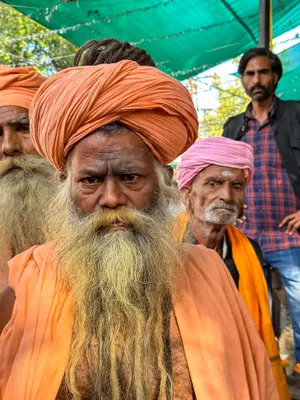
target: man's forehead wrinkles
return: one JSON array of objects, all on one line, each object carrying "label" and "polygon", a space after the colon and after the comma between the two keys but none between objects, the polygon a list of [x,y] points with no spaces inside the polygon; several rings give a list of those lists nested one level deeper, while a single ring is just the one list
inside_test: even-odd
[{"label": "man's forehead wrinkles", "polygon": [[148,151],[144,148],[136,147],[125,147],[119,146],[117,147],[112,145],[111,147],[107,147],[104,149],[100,151],[98,151],[98,154],[122,153],[141,152],[141,153],[144,152]]},{"label": "man's forehead wrinkles", "polygon": [[137,168],[145,168],[148,163],[145,153],[127,152],[125,154],[122,152],[105,152],[103,153],[97,153],[96,157],[92,155],[88,155],[88,157],[84,157],[84,163],[90,166],[95,169],[112,168],[116,171],[125,169],[129,171]]},{"label": "man's forehead wrinkles", "polygon": [[132,159],[134,153],[134,156],[140,155],[144,156],[146,153],[145,149],[141,149],[137,148],[127,149],[121,148],[119,149],[109,149],[99,152],[97,152],[97,158],[105,160],[106,159],[114,159],[118,158],[121,162],[122,160],[123,159]]},{"label": "man's forehead wrinkles", "polygon": [[28,120],[29,122],[29,113],[25,111],[20,113],[20,111],[16,110],[0,110],[0,117],[3,118],[9,118],[13,122],[21,120]]}]

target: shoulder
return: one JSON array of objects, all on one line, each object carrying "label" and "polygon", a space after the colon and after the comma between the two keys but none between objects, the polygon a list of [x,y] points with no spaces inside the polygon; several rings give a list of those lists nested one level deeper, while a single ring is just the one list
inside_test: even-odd
[{"label": "shoulder", "polygon": [[[210,250],[202,246],[199,245],[195,246],[191,246],[188,252],[186,263],[186,270],[188,286],[197,304],[200,303],[207,302],[207,299],[212,299],[223,306],[224,310],[227,308],[228,313],[239,314],[244,314],[246,307],[241,299],[240,295],[234,282],[228,270],[220,256],[213,250]],[[254,325],[252,319],[248,317],[249,312],[246,310],[246,325]]]},{"label": "shoulder", "polygon": [[285,111],[296,112],[297,114],[297,116],[300,112],[300,101],[296,100],[282,100],[278,98],[277,101],[278,101],[279,109],[279,110],[282,109]]},{"label": "shoulder", "polygon": [[223,261],[219,255],[213,250],[208,249],[202,245],[190,245],[187,255],[186,264],[186,268],[189,278],[197,280],[201,278],[206,281],[219,281],[221,282],[224,278],[224,273],[226,276],[226,271],[227,269]]},{"label": "shoulder", "polygon": [[225,128],[231,124],[235,119],[236,121],[236,117],[238,116],[231,116],[233,117],[229,117],[226,121],[223,126]]},{"label": "shoulder", "polygon": [[9,268],[9,285],[15,292],[17,287],[22,279],[28,278],[34,279],[38,277],[40,270],[44,267],[45,261],[49,259],[49,257],[53,257],[54,243],[52,242],[39,246],[34,246],[27,250],[19,254],[12,259],[8,262]]},{"label": "shoulder", "polygon": [[223,137],[225,133],[232,128],[236,128],[237,125],[241,125],[243,123],[244,119],[245,112],[242,113],[235,116],[229,117],[224,124],[223,127],[224,130],[223,135]]},{"label": "shoulder", "polygon": [[278,100],[279,104],[282,104],[288,106],[298,108],[296,109],[300,108],[300,100],[283,100],[279,98],[277,98],[277,102]]},{"label": "shoulder", "polygon": [[215,258],[215,255],[218,256],[216,252],[213,250],[209,249],[202,245],[189,245],[187,253],[187,262],[191,263],[201,261],[207,261]]}]

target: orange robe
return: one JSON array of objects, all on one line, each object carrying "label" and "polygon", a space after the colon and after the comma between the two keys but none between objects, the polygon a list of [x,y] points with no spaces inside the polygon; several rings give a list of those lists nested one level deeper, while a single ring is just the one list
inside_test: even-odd
[{"label": "orange robe", "polygon": [[[182,276],[178,290],[173,296],[174,309],[196,398],[202,400],[275,400],[279,399],[267,353],[251,317],[230,276],[222,261],[216,253],[201,246],[190,246],[185,264],[186,268]],[[72,301],[68,294],[59,292],[56,285],[53,264],[53,244],[36,246],[10,260],[10,286],[15,290],[16,300],[11,320],[5,327],[0,339],[0,399],[5,400],[55,400],[66,368],[71,339],[73,322]]]},{"label": "orange robe", "polygon": [[8,282],[8,262],[12,257],[11,250],[8,248],[4,249],[1,249],[0,254],[0,293],[6,286]]},{"label": "orange robe", "polygon": [[[264,343],[272,365],[272,368],[280,400],[290,400],[290,396],[279,353],[278,347],[276,342],[271,319],[269,309],[268,292],[265,279],[260,262],[249,240],[239,229],[234,226],[229,226],[226,231],[226,234],[232,249],[232,256],[239,274],[239,292],[246,304],[254,321],[256,327]],[[185,232],[190,219],[189,215],[185,212],[178,216],[174,226],[174,235],[178,240],[182,241]]]}]

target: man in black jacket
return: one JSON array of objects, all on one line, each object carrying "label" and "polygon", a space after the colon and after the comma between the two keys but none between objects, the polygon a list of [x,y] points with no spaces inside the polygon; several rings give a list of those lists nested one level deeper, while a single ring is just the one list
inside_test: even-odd
[{"label": "man in black jacket", "polygon": [[250,144],[254,150],[254,176],[246,192],[246,201],[245,220],[241,228],[246,235],[256,240],[263,250],[265,261],[270,265],[278,269],[288,297],[294,332],[296,361],[295,372],[300,373],[300,236],[298,231],[300,226],[300,102],[282,101],[275,96],[275,91],[282,74],[282,66],[278,57],[268,49],[256,48],[248,51],[242,57],[238,68],[244,89],[252,100],[244,113],[228,119],[224,126],[223,136]]}]

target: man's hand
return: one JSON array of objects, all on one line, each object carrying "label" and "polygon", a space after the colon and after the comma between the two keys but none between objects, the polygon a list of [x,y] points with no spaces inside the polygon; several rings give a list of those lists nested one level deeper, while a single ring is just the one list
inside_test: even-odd
[{"label": "man's hand", "polygon": [[244,214],[244,210],[248,208],[249,207],[245,204],[244,203],[243,208],[241,212],[241,214],[237,220],[237,222],[241,223],[242,225],[246,220],[246,216]]},{"label": "man's hand", "polygon": [[286,232],[287,233],[290,235],[294,234],[300,227],[300,211],[298,211],[285,217],[279,225],[280,228],[285,226],[286,225],[287,225]]}]

